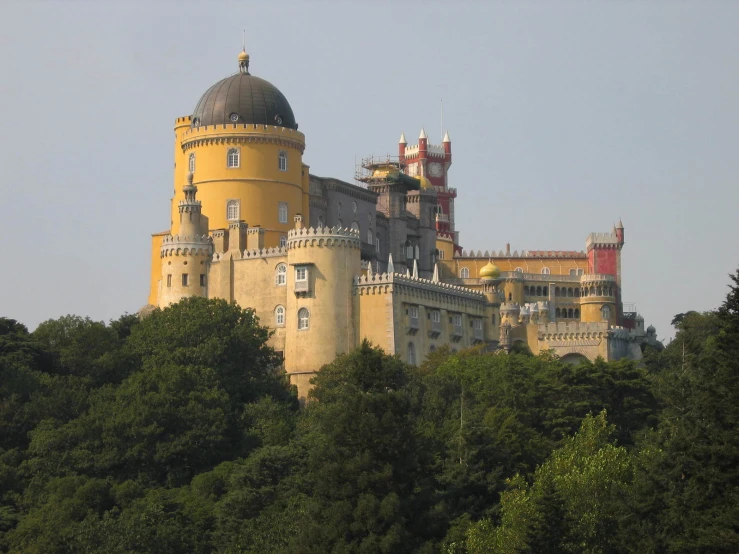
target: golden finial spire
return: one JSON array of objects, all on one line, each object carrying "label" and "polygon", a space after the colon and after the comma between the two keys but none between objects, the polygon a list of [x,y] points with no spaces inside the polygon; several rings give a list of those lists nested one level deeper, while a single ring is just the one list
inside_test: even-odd
[{"label": "golden finial spire", "polygon": [[243,32],[242,47],[242,51],[239,55],[238,58],[239,72],[245,74],[249,75],[249,63],[250,59],[249,55],[246,51],[245,46],[245,30]]}]

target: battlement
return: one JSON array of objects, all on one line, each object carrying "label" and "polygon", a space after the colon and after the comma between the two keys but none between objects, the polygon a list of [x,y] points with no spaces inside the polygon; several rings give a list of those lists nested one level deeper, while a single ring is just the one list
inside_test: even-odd
[{"label": "battlement", "polygon": [[519,253],[516,249],[513,253],[501,251],[497,253],[494,251],[470,251],[462,250],[461,254],[455,254],[455,258],[502,258],[506,259],[511,258],[523,258],[540,259],[544,258],[565,259],[587,259],[587,254],[583,251],[540,251],[524,250]]},{"label": "battlement", "polygon": [[480,302],[485,302],[485,296],[481,293],[476,292],[464,287],[447,283],[396,273],[378,273],[355,277],[354,282],[355,288],[372,287],[378,285],[402,285],[430,292],[434,292]]},{"label": "battlement", "polygon": [[[426,152],[428,157],[435,157],[444,158],[446,155],[443,145],[436,145],[428,144],[426,148]],[[405,158],[408,159],[416,158],[420,152],[420,145],[416,144],[411,146],[406,146],[405,151]]]},{"label": "battlement", "polygon": [[[239,251],[234,255],[232,255],[232,259],[238,260],[259,259],[278,257],[283,257],[287,255],[287,247],[271,247],[273,248],[268,248]],[[219,263],[226,253],[224,252],[217,252],[213,254],[212,262]]]},{"label": "battlement", "polygon": [[292,248],[306,246],[330,246],[334,245],[343,246],[348,246],[359,249],[361,244],[359,231],[350,228],[332,227],[309,227],[290,230],[288,234],[287,248]]},{"label": "battlement", "polygon": [[590,233],[586,240],[586,247],[589,249],[594,246],[616,246],[620,244],[617,235],[612,232],[610,233]]},{"label": "battlement", "polygon": [[545,324],[539,324],[538,329],[538,336],[539,340],[545,340],[549,341],[553,340],[574,339],[602,339],[609,333],[609,327],[607,322],[585,322],[571,321],[565,322],[559,321]]},{"label": "battlement", "polygon": [[160,256],[163,257],[175,255],[203,255],[210,254],[212,247],[212,239],[207,235],[184,236],[178,235],[169,235],[163,237],[160,249]]}]

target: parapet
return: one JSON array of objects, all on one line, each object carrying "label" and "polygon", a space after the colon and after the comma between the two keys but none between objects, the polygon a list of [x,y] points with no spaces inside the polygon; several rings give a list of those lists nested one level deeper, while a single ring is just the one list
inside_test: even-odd
[{"label": "parapet", "polygon": [[212,239],[207,235],[184,236],[178,235],[170,235],[163,237],[160,249],[160,257],[175,255],[209,255],[212,251]]},{"label": "parapet", "polygon": [[508,252],[507,253],[501,250],[496,253],[495,251],[470,251],[462,250],[461,254],[454,255],[455,257],[464,258],[501,258],[505,259],[512,258],[543,258],[566,259],[582,259],[588,257],[584,251],[552,251],[530,250],[523,250],[519,253],[517,250],[512,253]]},{"label": "parapet", "polygon": [[620,245],[619,239],[615,233],[611,232],[612,233],[590,233],[586,240],[586,248],[589,249],[595,246],[606,246],[615,247]]},{"label": "parapet", "polygon": [[337,227],[311,227],[291,230],[288,232],[287,249],[314,246],[343,246],[360,249],[361,245],[359,231],[354,229]]},{"label": "parapet", "polygon": [[184,151],[197,145],[213,142],[268,142],[273,141],[282,145],[294,147],[303,152],[305,147],[305,135],[295,129],[277,126],[258,124],[250,124],[231,123],[227,124],[208,125],[197,127],[192,127],[183,132],[181,145]]},{"label": "parapet", "polygon": [[397,273],[380,273],[354,277],[354,285],[360,294],[373,294],[393,291],[395,285],[411,288],[426,293],[435,293],[457,298],[479,302],[484,306],[486,302],[485,295],[465,287]]}]

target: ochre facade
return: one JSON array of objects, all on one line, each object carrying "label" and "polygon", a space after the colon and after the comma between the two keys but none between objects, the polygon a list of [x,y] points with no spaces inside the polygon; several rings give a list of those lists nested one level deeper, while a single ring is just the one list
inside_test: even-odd
[{"label": "ochre facade", "polygon": [[654,328],[644,329],[643,317],[622,309],[620,259],[625,236],[621,222],[609,233],[589,234],[585,251],[519,251],[466,252],[460,245],[453,211],[458,191],[447,183],[453,148],[448,133],[440,146],[431,144],[422,129],[417,145],[409,145],[402,134],[396,158],[363,159],[354,184],[310,175],[303,158],[306,142],[284,95],[271,84],[249,74],[249,56],[243,51],[239,56],[239,72],[211,86],[198,103],[194,113],[175,120],[175,167],[170,230],[152,235],[150,306],[163,307],[189,296],[221,298],[255,310],[262,324],[272,329],[271,346],[283,355],[284,367],[304,399],[315,371],[366,339],[413,364],[420,363],[428,353],[445,344],[456,350],[478,345],[503,352],[526,345],[534,354],[549,349],[568,360],[640,358],[642,343],[657,345]]}]

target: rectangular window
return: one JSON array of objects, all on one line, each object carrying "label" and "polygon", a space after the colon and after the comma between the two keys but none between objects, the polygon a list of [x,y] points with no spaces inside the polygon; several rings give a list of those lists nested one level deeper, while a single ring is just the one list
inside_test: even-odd
[{"label": "rectangular window", "polygon": [[380,239],[378,238],[375,239],[375,244],[376,252],[379,253],[380,253]]},{"label": "rectangular window", "polygon": [[413,319],[418,319],[419,315],[419,312],[418,307],[417,307],[413,306],[415,307],[410,307],[409,312],[410,317]]},{"label": "rectangular window", "polygon": [[436,311],[432,311],[431,314],[431,319],[433,323],[439,323],[440,321],[440,312]]},{"label": "rectangular window", "polygon": [[287,203],[280,202],[278,206],[278,217],[279,223],[287,223],[288,219],[288,207]]},{"label": "rectangular window", "polygon": [[206,286],[206,275],[204,274],[200,274],[200,286]]},{"label": "rectangular window", "polygon": [[182,286],[188,286],[188,275],[187,273],[183,273],[182,276]]},{"label": "rectangular window", "polygon": [[297,268],[296,271],[296,278],[295,276],[296,281],[303,281],[307,280],[307,269],[305,268]]},{"label": "rectangular window", "polygon": [[167,276],[167,287],[171,287],[172,285],[172,275],[170,274],[168,275]]},{"label": "rectangular window", "polygon": [[455,327],[461,327],[462,325],[462,316],[458,314],[455,314],[453,317],[453,323]]},{"label": "rectangular window", "polygon": [[439,250],[438,255],[438,259],[442,260],[443,258],[444,260],[444,252],[443,250]]}]

